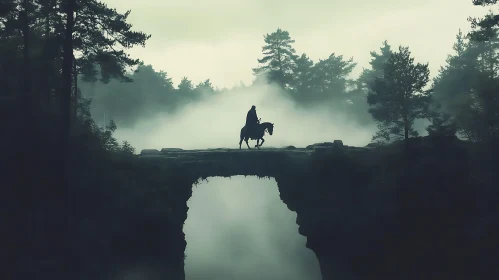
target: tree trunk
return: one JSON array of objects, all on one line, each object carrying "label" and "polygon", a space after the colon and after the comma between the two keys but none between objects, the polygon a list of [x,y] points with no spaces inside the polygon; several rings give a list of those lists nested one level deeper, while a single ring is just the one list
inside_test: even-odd
[{"label": "tree trunk", "polygon": [[406,119],[404,122],[404,139],[407,141],[409,137],[409,127],[408,122]]},{"label": "tree trunk", "polygon": [[404,125],[404,139],[406,143],[407,144],[409,136],[409,127],[410,129],[409,120],[409,105],[408,107],[409,96],[410,94],[406,92],[403,92],[402,110]]},{"label": "tree trunk", "polygon": [[60,133],[63,154],[66,155],[69,144],[71,111],[72,79],[73,49],[72,37],[73,29],[73,22],[74,18],[73,15],[75,0],[67,0],[66,15],[67,18],[63,55],[62,72],[62,85],[60,93],[61,130]]},{"label": "tree trunk", "polygon": [[278,48],[277,51],[278,61],[280,74],[279,81],[280,84],[283,89],[285,88],[284,73],[282,65],[280,50]]},{"label": "tree trunk", "polygon": [[72,78],[73,48],[72,36],[73,32],[74,10],[75,0],[67,0],[65,10],[67,20],[65,34],[63,51],[62,74],[62,85],[60,91],[60,124],[61,122],[60,132],[59,169],[61,173],[59,177],[60,181],[57,189],[61,192],[54,194],[60,198],[60,211],[65,211],[66,215],[60,222],[60,234],[58,235],[61,239],[60,246],[60,257],[63,257],[66,263],[62,269],[61,274],[67,276],[66,279],[70,279],[69,275],[74,271],[74,262],[70,259],[71,254],[70,249],[71,227],[70,223],[71,219],[71,210],[70,212],[71,198],[69,180],[69,170],[68,165],[70,164],[69,155],[71,120],[71,100]]},{"label": "tree trunk", "polygon": [[77,117],[77,113],[78,97],[78,85],[77,81],[78,75],[76,65],[76,59],[73,55],[73,80],[74,82],[72,106],[72,117],[73,121],[76,121]]},{"label": "tree trunk", "polygon": [[45,79],[43,79],[44,83],[43,96],[42,100],[43,100],[45,107],[54,109],[50,107],[51,103],[51,90],[50,79],[52,71],[51,63],[50,46],[50,12],[51,11],[47,10],[45,16],[45,56],[44,60],[46,69],[46,74]]},{"label": "tree trunk", "polygon": [[29,28],[28,15],[28,0],[21,1],[22,9],[19,13],[20,24],[23,40],[23,70],[24,78],[19,80],[22,89],[16,101],[16,114],[12,116],[19,128],[15,136],[15,143],[5,149],[7,159],[2,167],[8,171],[4,174],[8,176],[4,181],[6,185],[2,192],[2,207],[11,213],[1,217],[3,222],[7,222],[1,227],[7,232],[2,241],[9,241],[0,245],[6,257],[4,265],[6,269],[2,269],[0,279],[13,279],[23,272],[16,267],[16,261],[23,263],[33,252],[28,242],[33,239],[33,231],[31,224],[33,201],[36,179],[33,172],[37,159],[35,145],[38,139],[34,138],[34,131],[35,127],[32,115],[31,77]]},{"label": "tree trunk", "polygon": [[28,0],[24,0],[22,5],[24,9],[20,13],[21,18],[22,22],[23,46],[24,75],[24,102],[23,106],[27,106],[28,112],[29,113],[24,115],[26,116],[33,112],[28,111],[34,108],[30,108],[33,103],[31,93],[31,69],[29,53],[29,47],[30,49],[29,40],[29,30],[28,5]]}]

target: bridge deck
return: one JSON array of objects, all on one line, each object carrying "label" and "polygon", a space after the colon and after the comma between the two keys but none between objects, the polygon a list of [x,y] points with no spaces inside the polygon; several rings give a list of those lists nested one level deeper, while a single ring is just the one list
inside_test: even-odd
[{"label": "bridge deck", "polygon": [[355,152],[371,150],[369,148],[348,146],[329,142],[321,143],[310,145],[305,148],[286,147],[282,148],[275,148],[269,147],[258,149],[254,148],[250,149],[235,149],[225,148],[203,149],[185,150],[178,148],[164,148],[160,150],[154,149],[143,149],[139,155],[140,158],[159,158],[175,160],[198,159],[206,159],[208,158],[220,160],[227,157],[231,158],[243,156],[245,157],[250,156],[265,156],[271,154],[284,154],[295,157],[306,157],[319,149],[324,149],[339,148],[344,149],[349,152],[351,151]]},{"label": "bridge deck", "polygon": [[284,154],[296,156],[308,156],[315,150],[303,148],[288,149],[286,148],[264,148],[247,150],[249,149],[229,149],[225,148],[207,149],[202,149],[188,150],[164,148],[160,150],[150,149],[142,150],[139,156],[141,158],[159,158],[184,161],[187,159],[204,159],[211,158],[220,160],[227,157],[254,156],[263,156],[273,154]]},{"label": "bridge deck", "polygon": [[185,150],[174,148],[165,148],[160,150],[152,149],[142,150],[139,156],[140,159],[167,167],[169,164],[182,166],[197,177],[203,178],[213,176],[253,175],[264,176],[274,176],[280,172],[297,164],[305,164],[312,154],[318,150],[337,149],[341,149],[353,154],[362,153],[371,149],[366,148],[352,147],[328,143],[322,143],[307,146],[306,148],[296,148],[292,147],[280,148],[242,149],[229,149],[225,148],[209,149]]}]

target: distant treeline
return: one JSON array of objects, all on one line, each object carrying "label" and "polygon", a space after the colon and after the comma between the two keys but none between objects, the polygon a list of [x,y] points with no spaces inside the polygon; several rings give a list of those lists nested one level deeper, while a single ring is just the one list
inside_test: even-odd
[{"label": "distant treeline", "polygon": [[195,85],[187,77],[183,77],[180,83],[175,87],[172,81],[164,71],[155,71],[151,65],[145,65],[141,62],[133,72],[126,75],[131,79],[127,82],[114,79],[106,83],[99,81],[95,81],[89,82],[81,81],[79,87],[85,97],[92,99],[91,110],[93,118],[99,123],[106,123],[112,120],[116,122],[118,126],[130,126],[140,119],[145,119],[153,116],[159,112],[170,113],[175,113],[177,109],[186,104],[203,99],[207,95],[214,94],[215,90],[212,85],[209,79],[199,84]]},{"label": "distant treeline", "polygon": [[[328,104],[330,108],[346,114],[350,119],[363,125],[377,122],[379,130],[373,139],[386,140],[405,138],[418,135],[413,126],[416,120],[428,120],[433,124],[427,129],[431,133],[458,134],[464,138],[478,140],[494,135],[498,128],[499,102],[494,90],[499,87],[497,46],[497,27],[476,28],[468,36],[459,31],[451,54],[434,79],[430,81],[428,64],[415,63],[408,47],[399,46],[396,50],[385,40],[378,51],[371,51],[370,67],[364,69],[357,79],[349,78],[357,63],[333,52],[327,58],[314,62],[304,53],[298,55],[293,47],[294,41],[286,30],[279,29],[264,36],[263,57],[258,60],[260,67],[253,69],[254,77],[263,76],[270,82],[277,84],[299,105],[305,107]],[[79,86],[86,97],[92,97],[92,115],[99,123],[113,119],[120,126],[131,126],[138,120],[152,116],[159,112],[174,113],[185,104],[201,100],[228,89],[215,89],[209,79],[196,85],[185,76],[176,87],[165,72],[154,70],[152,66],[140,63],[134,72],[127,75],[130,83],[113,80],[107,83],[82,81]],[[488,14],[484,23],[493,16]]]}]

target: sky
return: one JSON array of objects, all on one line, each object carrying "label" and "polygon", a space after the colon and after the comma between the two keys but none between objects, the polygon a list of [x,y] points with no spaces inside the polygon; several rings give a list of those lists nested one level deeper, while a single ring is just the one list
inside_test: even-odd
[{"label": "sky", "polygon": [[[305,52],[315,61],[334,53],[352,58],[359,64],[354,71],[355,75],[368,66],[370,51],[378,50],[384,40],[395,46],[409,46],[417,62],[429,63],[431,72],[435,74],[450,53],[459,29],[467,32],[470,27],[467,17],[483,15],[488,8],[474,7],[469,0],[348,0],[309,0],[305,2],[277,0],[213,0],[209,1],[191,0],[173,1],[151,0],[104,0],[107,4],[121,12],[133,10],[128,19],[135,29],[153,35],[144,48],[138,47],[128,51],[132,56],[152,65],[155,69],[167,72],[177,85],[184,75],[197,83],[209,78],[214,86],[230,88],[241,83],[250,84],[254,78],[251,69],[256,67],[263,43],[263,35],[279,28],[287,30],[296,42],[294,46],[298,54]],[[297,233],[296,214],[288,209],[279,198],[276,181],[248,177],[235,177],[231,179],[210,178],[210,182],[196,186],[188,203],[190,209],[184,229],[187,241],[186,280],[208,279],[225,280],[267,279],[318,280],[318,263],[312,252],[304,247],[306,239]],[[217,97],[188,105],[175,115],[159,114],[128,129],[118,129],[116,135],[121,140],[127,140],[139,151],[146,148],[175,148],[194,149],[217,148],[238,148],[239,131],[244,124],[246,112],[254,104],[261,120],[275,123],[275,135],[265,137],[267,147],[280,147],[290,145],[304,147],[309,144],[340,139],[347,145],[362,146],[370,142],[375,127],[361,127],[350,121],[340,112],[332,112],[320,108],[306,112],[297,108],[273,85],[257,84],[245,89],[237,89],[217,95]]]},{"label": "sky", "polygon": [[327,58],[332,52],[348,57],[353,57],[358,65],[353,74],[359,74],[363,67],[367,67],[370,59],[369,52],[380,48],[382,41],[387,40],[394,46],[402,45],[409,46],[418,62],[429,62],[431,72],[435,74],[451,51],[458,30],[469,31],[470,25],[466,18],[470,16],[479,16],[487,12],[488,8],[472,6],[471,0],[374,0],[309,0],[305,2],[277,0],[215,0],[207,1],[191,0],[173,1],[151,0],[105,0],[104,2],[122,12],[132,10],[128,20],[136,29],[152,35],[145,48],[138,47],[131,50],[130,54],[141,59],[155,68],[167,72],[177,84],[182,77],[186,76],[197,82],[210,78],[214,85],[221,88],[230,87],[241,82],[250,83],[253,78],[251,69],[257,66],[257,58],[261,57],[261,48],[263,44],[263,35],[274,31],[279,28],[289,31],[292,38],[296,40],[295,48],[298,53],[306,52],[315,62],[321,58]]}]

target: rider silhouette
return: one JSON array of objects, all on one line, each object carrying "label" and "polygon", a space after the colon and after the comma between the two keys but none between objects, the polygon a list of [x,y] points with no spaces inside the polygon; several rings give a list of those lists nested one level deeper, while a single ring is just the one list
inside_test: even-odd
[{"label": "rider silhouette", "polygon": [[249,111],[248,111],[246,119],[246,127],[248,135],[253,135],[256,128],[259,122],[256,111],[256,107],[253,105]]}]

